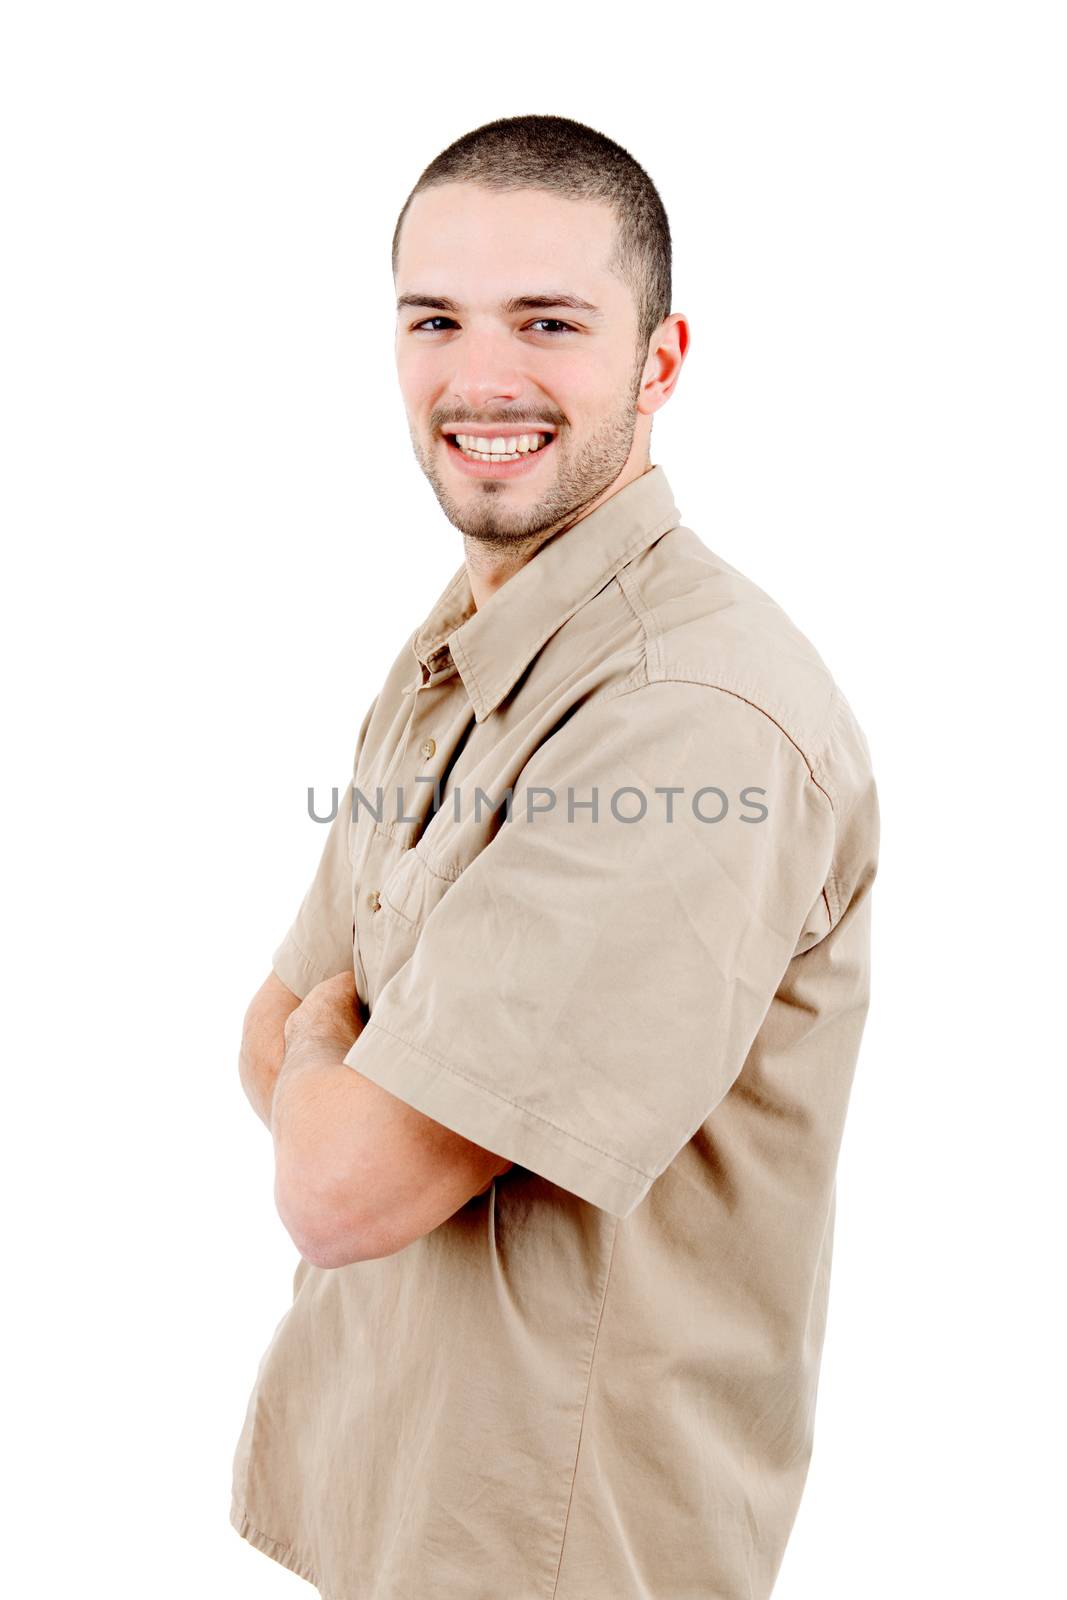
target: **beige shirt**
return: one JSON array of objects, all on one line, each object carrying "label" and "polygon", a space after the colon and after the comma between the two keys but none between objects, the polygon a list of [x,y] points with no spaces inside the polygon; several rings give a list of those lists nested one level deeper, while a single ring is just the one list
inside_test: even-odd
[{"label": "beige shirt", "polygon": [[437,1228],[394,1255],[327,1270],[299,1261],[289,1306],[262,1358],[234,1459],[231,1519],[241,1536],[336,1600],[760,1600],[770,1594],[808,1472],[830,1270],[839,1143],[868,1003],[871,899],[878,850],[878,804],[866,739],[820,656],[772,599],[685,528],[659,465],[544,546],[476,611],[463,565],[396,659],[360,728],[354,768],[312,885],[272,963],[296,994],[351,966],[369,1019],[346,1062],[397,1097],[516,1165]]}]

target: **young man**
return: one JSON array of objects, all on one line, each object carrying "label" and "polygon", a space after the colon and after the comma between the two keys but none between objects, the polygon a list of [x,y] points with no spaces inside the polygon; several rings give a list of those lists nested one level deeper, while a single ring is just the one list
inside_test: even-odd
[{"label": "young man", "polygon": [[564,118],[529,116],[494,122],[460,139],[426,169],[403,208],[394,238],[398,369],[416,458],[464,545],[464,563],[398,655],[361,724],[352,774],[312,885],[245,1020],[241,1078],[276,1145],[276,1208],[300,1251],[292,1303],[262,1359],[235,1456],[231,1518],[240,1535],[336,1600],[624,1600],[769,1596],[807,1475],[829,1279],[838,1147],[868,1002],[871,887],[877,870],[878,806],[865,738],[820,657],[775,603],[683,525],[662,467],[650,464],[651,418],[675,391],[690,338],[685,317],[671,312],[670,233],[659,195],[639,164],[608,138]]}]

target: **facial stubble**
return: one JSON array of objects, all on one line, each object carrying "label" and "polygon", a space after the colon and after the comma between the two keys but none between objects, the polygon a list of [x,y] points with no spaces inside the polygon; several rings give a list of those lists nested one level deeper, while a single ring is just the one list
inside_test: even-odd
[{"label": "facial stubble", "polygon": [[436,449],[426,450],[413,427],[410,431],[415,455],[448,521],[463,533],[468,551],[481,549],[488,553],[521,555],[525,547],[535,548],[547,535],[578,520],[620,474],[631,451],[637,420],[636,404],[646,354],[641,351],[629,394],[617,411],[602,422],[573,457],[569,451],[566,423],[562,424],[550,449],[559,455],[552,484],[537,503],[515,511],[507,504],[508,484],[500,479],[470,480],[474,493],[469,501],[457,502],[443,478]]}]

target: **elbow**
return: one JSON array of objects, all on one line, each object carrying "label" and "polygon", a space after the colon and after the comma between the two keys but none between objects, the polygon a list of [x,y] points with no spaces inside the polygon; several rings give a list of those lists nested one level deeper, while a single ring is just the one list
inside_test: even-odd
[{"label": "elbow", "polygon": [[334,1269],[371,1259],[380,1253],[374,1247],[368,1231],[353,1215],[348,1205],[316,1196],[303,1187],[283,1182],[279,1173],[275,1182],[275,1206],[281,1220],[300,1255],[312,1265],[325,1269]]},{"label": "elbow", "polygon": [[343,1239],[328,1233],[297,1236],[290,1229],[290,1236],[304,1260],[321,1269],[335,1269],[351,1265],[371,1258],[347,1238]]}]

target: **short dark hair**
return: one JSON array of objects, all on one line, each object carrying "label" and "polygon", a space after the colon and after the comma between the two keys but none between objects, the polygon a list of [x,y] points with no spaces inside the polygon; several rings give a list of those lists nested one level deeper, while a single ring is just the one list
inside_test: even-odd
[{"label": "short dark hair", "polygon": [[646,172],[626,150],[602,133],[568,118],[551,115],[525,115],[488,122],[454,141],[425,168],[405,202],[396,223],[392,244],[392,266],[395,277],[402,224],[414,197],[424,190],[451,182],[473,182],[492,190],[541,189],[567,198],[609,203],[618,221],[616,247],[610,265],[630,287],[637,307],[639,345],[644,353],[652,333],[671,312],[671,239],[667,215],[658,191]]}]

